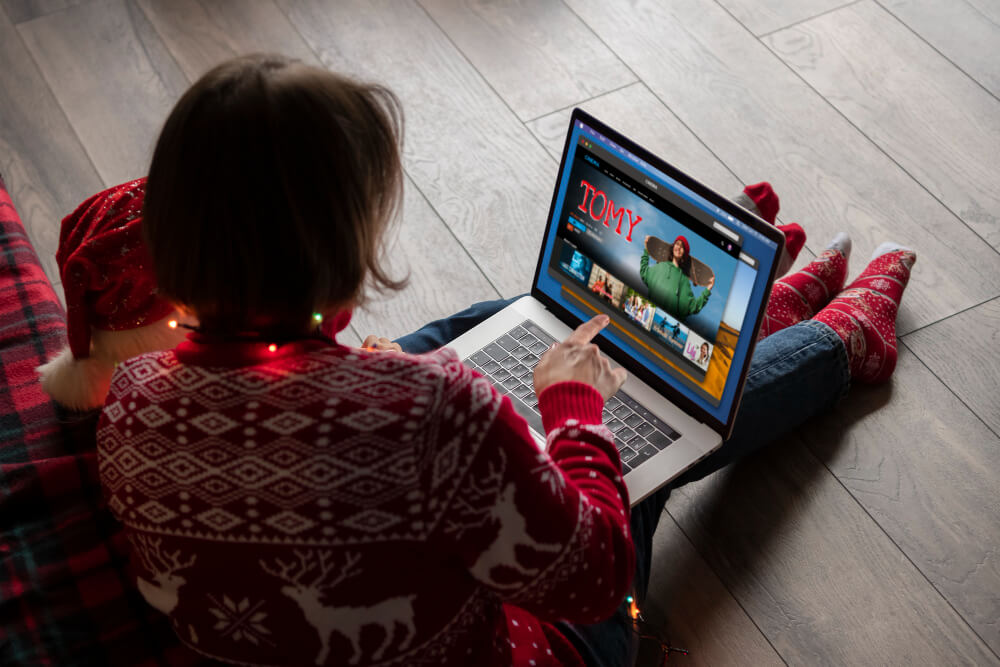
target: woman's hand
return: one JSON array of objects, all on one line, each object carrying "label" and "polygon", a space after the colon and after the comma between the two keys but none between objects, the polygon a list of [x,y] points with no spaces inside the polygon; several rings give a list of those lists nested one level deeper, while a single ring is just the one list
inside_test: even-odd
[{"label": "woman's hand", "polygon": [[366,349],[378,351],[391,351],[402,352],[401,346],[398,344],[384,337],[380,337],[373,335],[368,335],[361,346]]},{"label": "woman's hand", "polygon": [[715,276],[713,275],[709,280],[706,285],[706,289],[711,290],[713,287],[715,283]]},{"label": "woman's hand", "polygon": [[608,360],[601,355],[597,347],[590,342],[610,321],[609,316],[601,314],[582,324],[563,343],[557,343],[543,354],[534,371],[534,386],[536,395],[540,395],[548,387],[559,382],[568,381],[577,381],[594,387],[606,400],[616,393],[626,380],[628,374],[622,368],[612,369]]}]

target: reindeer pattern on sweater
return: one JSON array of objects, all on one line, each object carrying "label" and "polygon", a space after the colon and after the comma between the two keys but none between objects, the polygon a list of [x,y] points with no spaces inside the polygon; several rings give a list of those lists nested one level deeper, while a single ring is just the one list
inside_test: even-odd
[{"label": "reindeer pattern on sweater", "polygon": [[359,350],[312,341],[293,342],[270,353],[264,344],[246,343],[237,352],[195,335],[175,350],[146,354],[119,365],[99,426],[99,466],[110,509],[125,525],[133,545],[140,592],[169,616],[179,637],[197,651],[213,657],[252,664],[529,664],[553,664],[580,659],[546,622],[564,618],[594,623],[612,612],[630,584],[633,558],[628,528],[627,499],[611,435],[600,423],[602,400],[592,389],[569,382],[543,393],[542,412],[550,432],[550,451],[538,451],[523,421],[489,383],[445,350],[421,356]]}]

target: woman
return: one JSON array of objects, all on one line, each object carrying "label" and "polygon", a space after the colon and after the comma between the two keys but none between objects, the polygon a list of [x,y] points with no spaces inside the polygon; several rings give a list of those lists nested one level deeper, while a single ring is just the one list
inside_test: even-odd
[{"label": "woman", "polygon": [[685,236],[678,236],[673,244],[671,261],[659,262],[650,267],[648,247],[650,236],[645,236],[644,249],[640,264],[640,276],[649,289],[649,299],[677,318],[683,318],[697,313],[705,306],[711,295],[711,290],[714,285],[714,275],[709,281],[704,291],[698,296],[694,296],[690,279],[691,269],[690,246]]},{"label": "woman", "polygon": [[699,365],[707,364],[709,357],[709,346],[707,342],[703,342],[701,345],[700,350],[698,357],[696,361]]}]

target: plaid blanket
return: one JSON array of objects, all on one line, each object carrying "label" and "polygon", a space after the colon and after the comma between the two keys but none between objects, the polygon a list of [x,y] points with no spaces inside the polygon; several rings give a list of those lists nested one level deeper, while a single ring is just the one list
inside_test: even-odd
[{"label": "plaid blanket", "polygon": [[200,660],[176,641],[167,620],[140,597],[127,568],[126,545],[114,520],[101,504],[94,443],[97,414],[76,414],[63,411],[44,394],[33,369],[59,351],[66,341],[63,310],[39,262],[4,185],[0,179],[0,377],[4,381],[0,389],[0,664],[112,665],[191,664]]}]

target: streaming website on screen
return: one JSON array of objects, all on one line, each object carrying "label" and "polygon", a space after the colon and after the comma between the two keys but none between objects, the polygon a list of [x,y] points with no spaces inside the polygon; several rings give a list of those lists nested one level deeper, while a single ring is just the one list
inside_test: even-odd
[{"label": "streaming website on screen", "polygon": [[549,236],[540,283],[543,290],[586,318],[596,311],[608,313],[613,321],[606,334],[639,360],[723,420],[728,412],[727,397],[731,372],[748,352],[749,341],[740,339],[751,306],[761,301],[770,265],[762,266],[758,256],[771,257],[774,245],[746,226],[685,189],[682,197],[675,182],[579,122],[574,129]]}]

